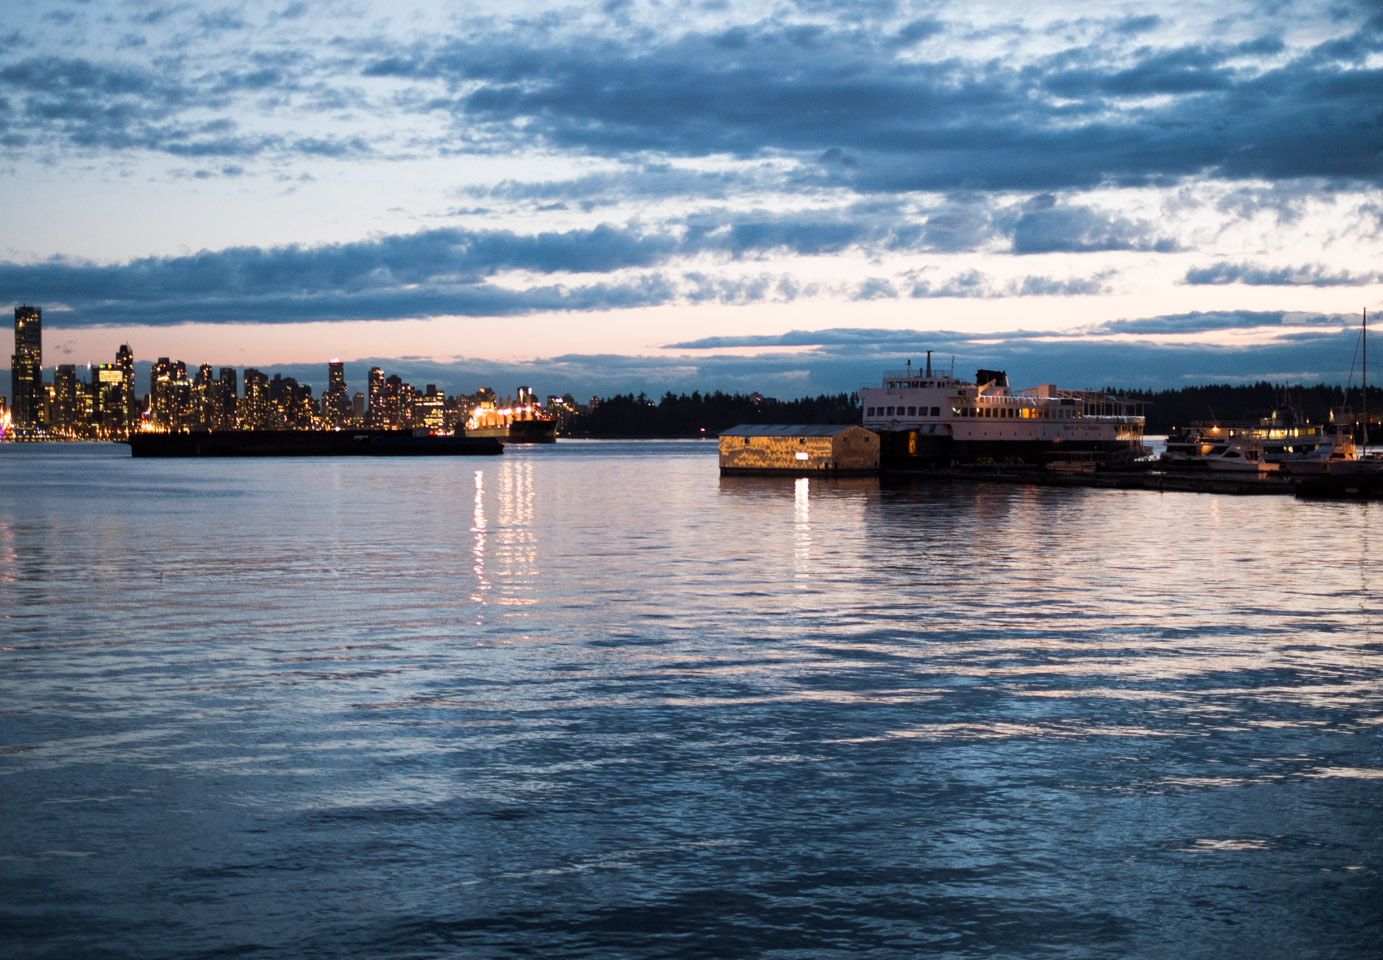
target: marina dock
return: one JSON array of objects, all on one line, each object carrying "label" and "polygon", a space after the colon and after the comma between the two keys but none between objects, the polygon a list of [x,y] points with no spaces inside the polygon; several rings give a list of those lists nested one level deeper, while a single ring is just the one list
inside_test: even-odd
[{"label": "marina dock", "polygon": [[1295,489],[1290,477],[1179,472],[1159,469],[1159,465],[1150,463],[1146,469],[1136,464],[1107,469],[1072,471],[1052,470],[1025,464],[974,464],[941,468],[883,471],[884,477],[901,477],[949,482],[985,482],[1023,484],[1059,487],[1080,487],[1230,494],[1235,495],[1294,495]]},{"label": "marina dock", "polygon": [[972,464],[942,468],[881,471],[885,478],[922,479],[939,482],[1031,484],[1054,487],[1077,487],[1219,494],[1242,496],[1294,496],[1304,499],[1383,499],[1383,491],[1376,479],[1351,481],[1341,477],[1293,477],[1286,473],[1246,474],[1166,470],[1157,461],[1138,461],[1132,464],[1092,470],[1065,471],[1020,464]]}]

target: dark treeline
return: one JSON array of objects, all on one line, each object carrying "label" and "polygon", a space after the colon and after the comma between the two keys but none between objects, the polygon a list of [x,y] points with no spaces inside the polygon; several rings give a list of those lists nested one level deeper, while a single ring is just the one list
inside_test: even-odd
[{"label": "dark treeline", "polygon": [[[687,437],[716,434],[738,424],[859,424],[862,412],[857,396],[845,393],[784,401],[756,395],[716,393],[668,394],[656,401],[644,395],[623,394],[603,399],[589,412],[569,419],[565,432],[579,436],[654,436]],[[1283,386],[1264,381],[1249,385],[1204,385],[1157,391],[1105,388],[1110,393],[1138,401],[1147,420],[1146,433],[1154,435],[1165,434],[1173,427],[1201,420],[1250,421],[1278,414],[1303,416],[1313,422],[1326,421],[1333,413],[1338,421],[1347,408],[1355,418],[1362,412],[1358,388],[1350,389],[1347,407],[1345,390],[1336,386]],[[1376,422],[1383,413],[1383,391],[1369,387],[1369,418]]]},{"label": "dark treeline", "polygon": [[[1181,426],[1194,421],[1252,421],[1271,416],[1275,412],[1285,416],[1296,415],[1314,422],[1323,422],[1333,414],[1338,421],[1346,409],[1346,392],[1338,386],[1283,386],[1262,381],[1249,385],[1205,385],[1158,391],[1123,391],[1108,387],[1109,391],[1145,403],[1146,433],[1154,435],[1165,434],[1174,426]],[[1370,386],[1368,407],[1370,419],[1375,420],[1383,413],[1383,392]],[[1348,391],[1348,408],[1355,419],[1361,414],[1361,396],[1357,387]]]},{"label": "dark treeline", "polygon": [[718,392],[673,395],[670,391],[656,402],[643,394],[618,395],[603,399],[590,411],[572,418],[567,429],[570,434],[596,436],[695,436],[715,436],[722,430],[741,424],[860,423],[861,411],[857,397],[851,394],[824,395],[788,401],[781,401],[756,395],[729,394]]}]

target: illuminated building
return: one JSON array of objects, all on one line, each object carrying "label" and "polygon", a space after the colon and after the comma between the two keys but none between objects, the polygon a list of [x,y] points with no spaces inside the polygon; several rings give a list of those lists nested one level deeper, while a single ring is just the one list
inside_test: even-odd
[{"label": "illuminated building", "polygon": [[117,364],[100,364],[91,369],[91,410],[89,421],[95,428],[96,436],[103,438],[117,438],[126,436],[128,432],[125,392],[126,372]]},{"label": "illuminated building", "polygon": [[65,364],[56,366],[54,371],[52,403],[50,409],[50,425],[60,432],[67,433],[74,433],[80,421],[81,410],[78,400],[76,370],[75,365]]},{"label": "illuminated building", "polygon": [[293,377],[285,378],[276,372],[268,386],[270,406],[270,429],[312,429],[315,425],[317,410],[310,386],[299,384]]},{"label": "illuminated building", "polygon": [[246,368],[243,374],[243,396],[240,406],[240,415],[239,424],[241,429],[267,429],[270,418],[270,402],[268,392],[268,379],[255,368]]},{"label": "illuminated building", "polygon": [[379,386],[378,395],[374,394],[375,386],[374,375],[380,372],[377,367],[371,370],[371,406],[370,411],[371,425],[380,428],[398,428],[404,425],[405,385],[397,375],[391,375],[383,380]]},{"label": "illuminated building", "polygon": [[384,379],[381,368],[371,367],[368,376],[368,395],[367,426],[374,427],[382,426],[384,418],[381,405],[384,386]]},{"label": "illuminated building", "polygon": [[344,426],[351,414],[351,406],[344,375],[344,364],[338,360],[331,360],[328,366],[328,389],[322,394],[321,407],[321,418],[325,426],[330,427]]},{"label": "illuminated building", "polygon": [[878,434],[855,425],[742,425],[721,431],[719,441],[719,464],[721,474],[872,474],[878,472],[880,464],[880,439]]},{"label": "illuminated building", "polygon": [[122,372],[122,393],[124,404],[124,422],[126,434],[138,428],[141,412],[135,387],[134,360],[131,348],[127,345],[121,345],[116,354],[116,365]]},{"label": "illuminated building", "polygon": [[171,360],[162,356],[150,369],[150,421],[157,428],[167,430],[182,430],[190,428],[194,417],[192,384],[187,379],[185,362]]},{"label": "illuminated building", "polygon": [[428,384],[426,393],[413,401],[412,424],[426,427],[434,431],[441,431],[447,428],[445,411],[446,401],[445,395],[437,390],[435,384]]},{"label": "illuminated building", "polygon": [[11,407],[12,425],[18,429],[41,427],[43,408],[42,352],[41,347],[41,307],[17,306],[14,311],[15,344],[12,356]]},{"label": "illuminated building", "polygon": [[213,378],[212,366],[208,363],[202,363],[192,383],[192,396],[193,424],[198,429],[212,429],[217,419],[220,406],[219,399],[220,382]]},{"label": "illuminated building", "polygon": [[233,367],[221,367],[219,374],[220,385],[219,398],[222,405],[218,421],[218,429],[232,429],[237,423],[237,391],[236,372]]}]

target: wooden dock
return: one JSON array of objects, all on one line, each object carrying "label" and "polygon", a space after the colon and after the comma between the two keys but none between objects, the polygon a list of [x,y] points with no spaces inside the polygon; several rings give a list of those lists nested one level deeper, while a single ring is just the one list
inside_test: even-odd
[{"label": "wooden dock", "polygon": [[1145,468],[1133,465],[1112,469],[1082,470],[1050,470],[1029,465],[1007,464],[974,464],[962,466],[919,470],[885,470],[882,476],[915,479],[928,479],[944,482],[987,482],[1049,486],[1207,493],[1249,496],[1266,495],[1293,496],[1296,484],[1286,475],[1241,476],[1221,473],[1164,470],[1152,464]]}]

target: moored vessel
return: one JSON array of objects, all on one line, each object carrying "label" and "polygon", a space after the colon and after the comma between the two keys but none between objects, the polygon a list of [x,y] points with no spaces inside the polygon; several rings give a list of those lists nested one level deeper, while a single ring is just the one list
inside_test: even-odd
[{"label": "moored vessel", "polygon": [[465,436],[473,438],[492,438],[505,443],[553,443],[556,439],[556,421],[547,419],[533,419],[529,420],[516,420],[506,424],[473,427],[468,424],[465,430]]},{"label": "moored vessel", "polygon": [[133,457],[278,457],[301,456],[451,456],[500,454],[504,446],[496,439],[433,434],[425,430],[394,430],[368,429],[334,431],[238,430],[177,433],[136,432],[127,439]]},{"label": "moored vessel", "polygon": [[543,413],[537,404],[518,404],[500,407],[490,400],[475,407],[465,427],[465,436],[476,438],[492,438],[507,443],[555,443],[557,422]]},{"label": "moored vessel", "polygon": [[881,469],[920,469],[984,463],[1012,464],[1078,470],[1129,462],[1149,453],[1142,442],[1145,422],[1135,403],[1101,392],[1059,389],[1050,384],[1013,392],[1004,371],[979,370],[974,382],[957,379],[952,371],[933,370],[930,351],[924,368],[884,372],[882,386],[858,390],[863,412],[862,426],[881,435]]},{"label": "moored vessel", "polygon": [[1297,418],[1275,415],[1255,422],[1196,421],[1185,427],[1174,427],[1167,439],[1161,462],[1168,469],[1264,473],[1282,471],[1297,476],[1321,471],[1331,462],[1353,459],[1356,445],[1351,432],[1332,423],[1313,424]]}]

